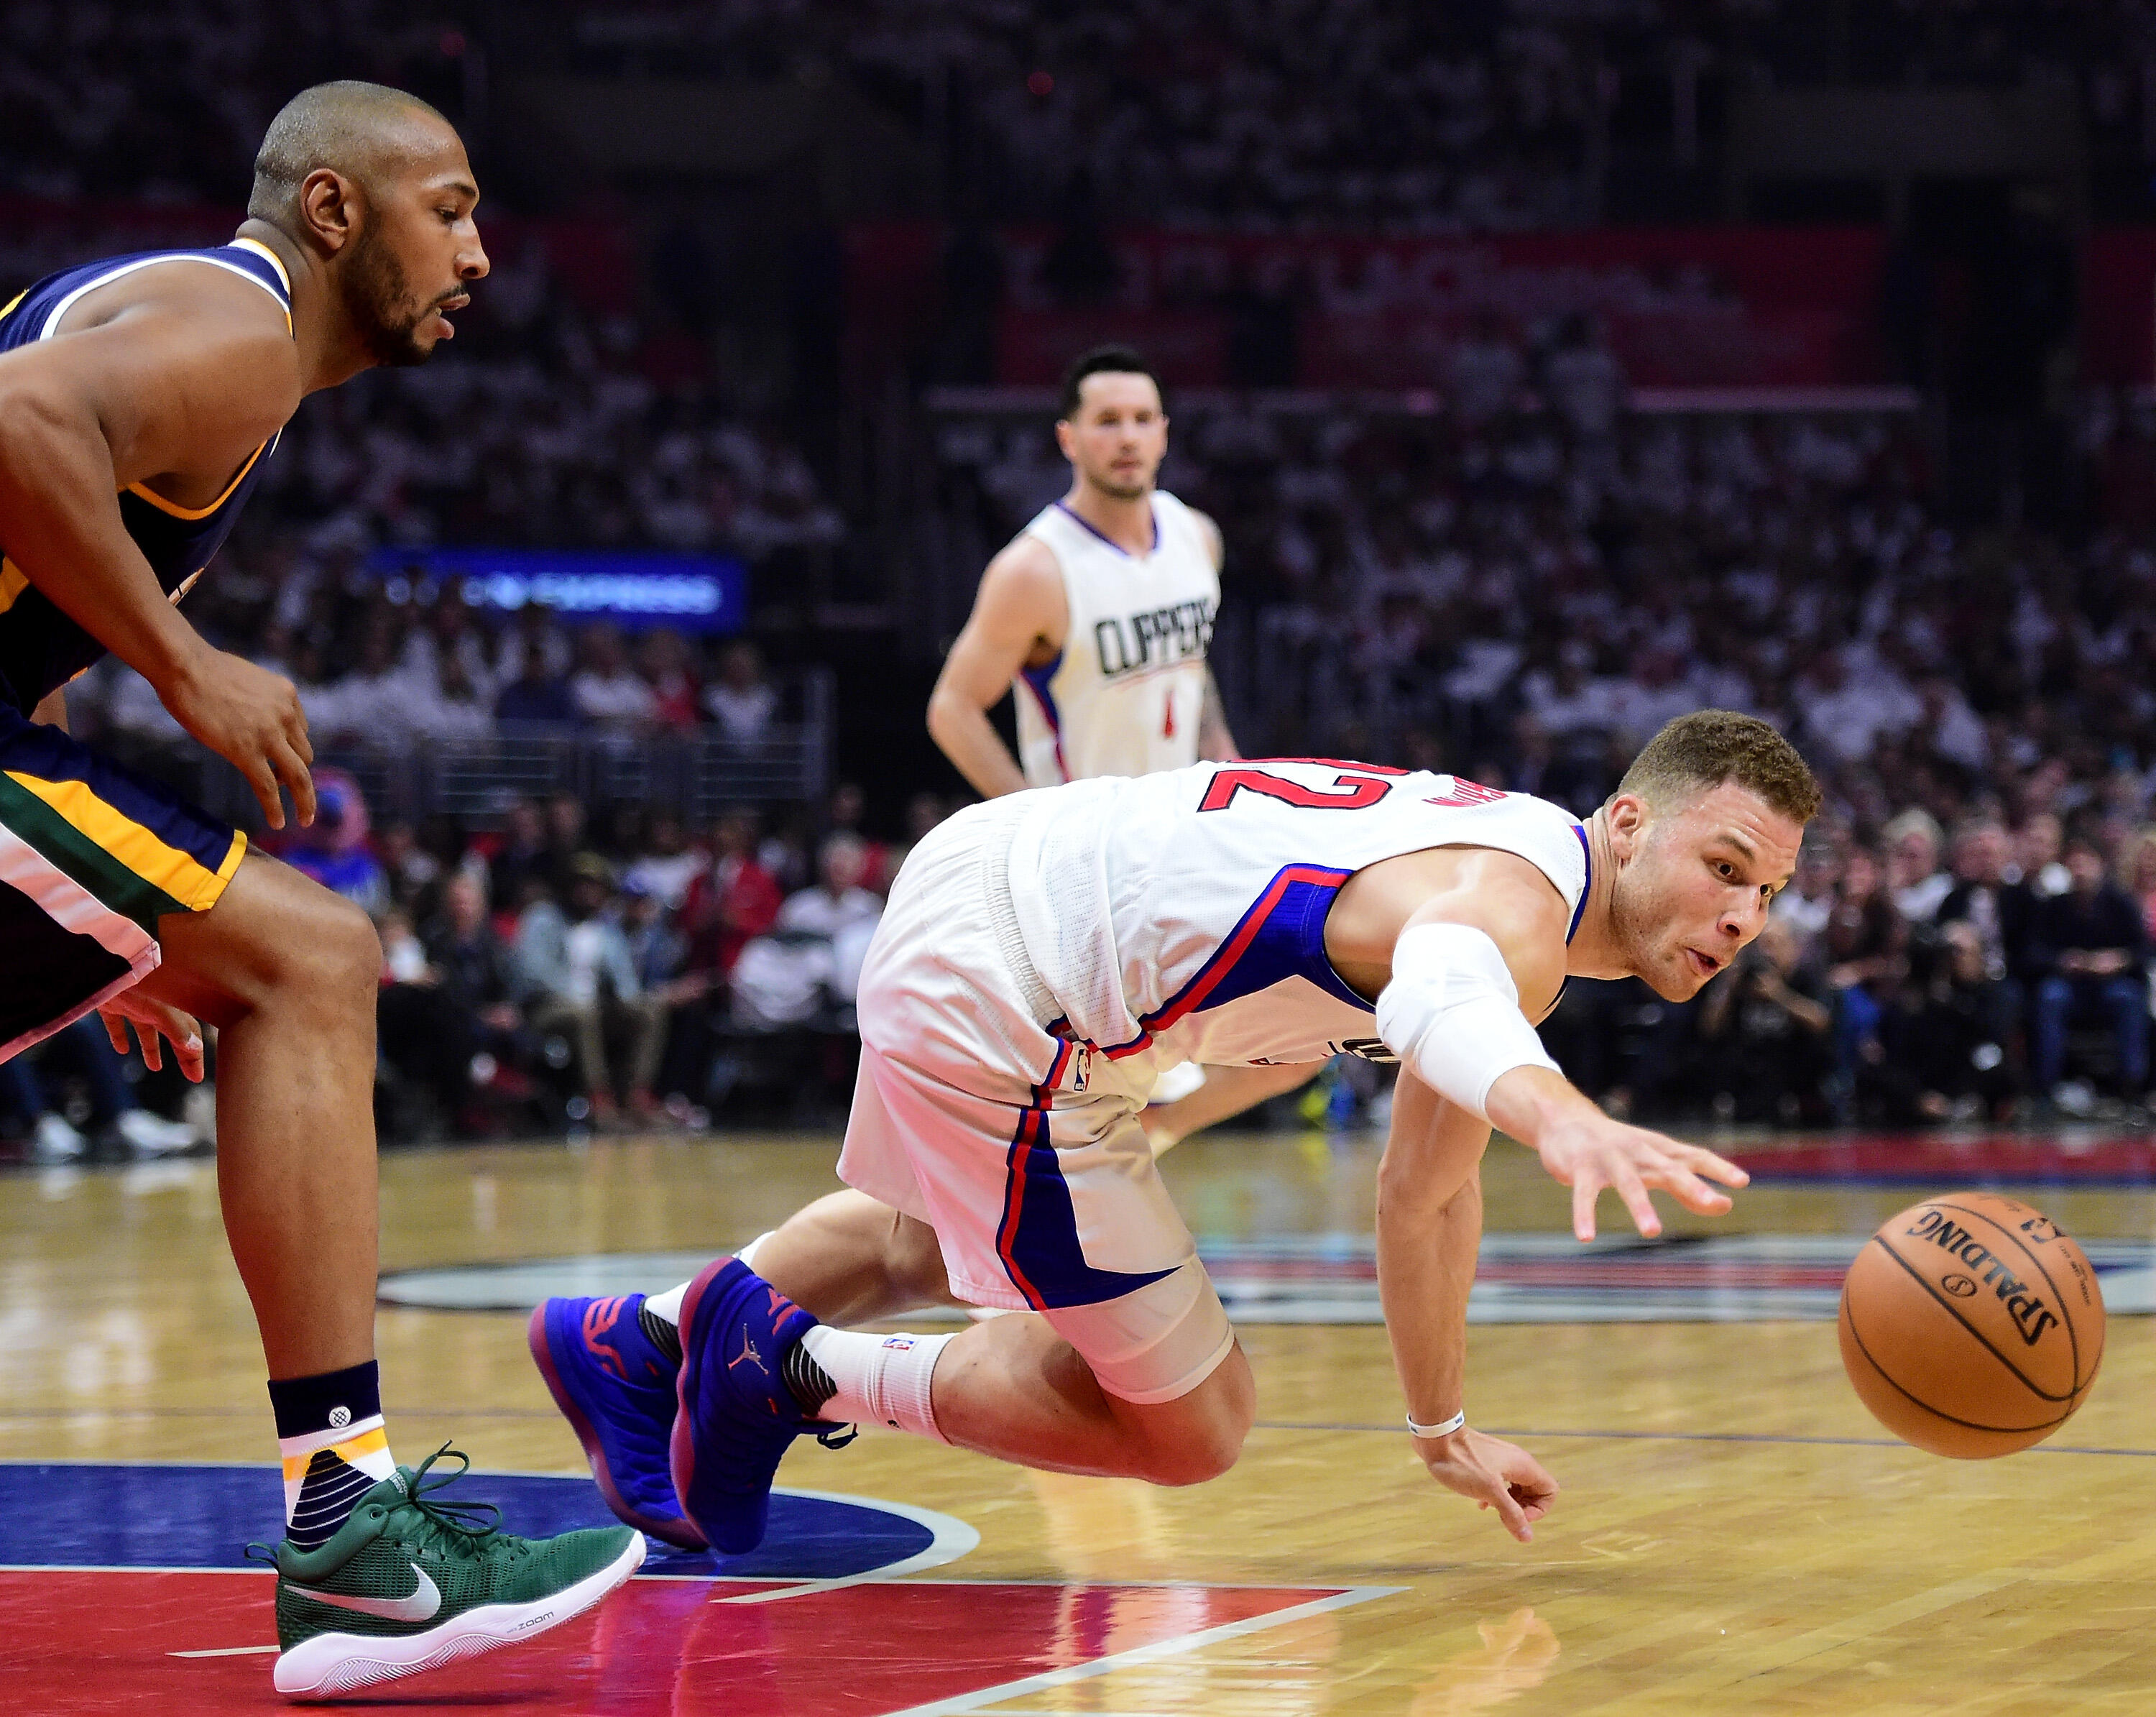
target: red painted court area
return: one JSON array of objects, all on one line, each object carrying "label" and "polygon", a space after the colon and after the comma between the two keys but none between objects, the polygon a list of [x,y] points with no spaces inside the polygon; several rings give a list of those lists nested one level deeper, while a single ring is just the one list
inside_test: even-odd
[{"label": "red painted court area", "polygon": [[[487,1711],[580,1714],[598,1717],[871,1717],[982,1694],[1138,1650],[1168,1648],[1216,1627],[1268,1619],[1339,1595],[1340,1590],[919,1582],[862,1585],[775,1596],[770,1586],[724,1581],[636,1580],[588,1616],[534,1642],[409,1682],[388,1684],[360,1702],[412,1713]],[[270,1687],[270,1653],[182,1657],[265,1644],[273,1635],[269,1575],[59,1570],[0,1571],[0,1619],[8,1645],[0,1655],[0,1709],[44,1717],[153,1712],[162,1717],[292,1709]]]}]

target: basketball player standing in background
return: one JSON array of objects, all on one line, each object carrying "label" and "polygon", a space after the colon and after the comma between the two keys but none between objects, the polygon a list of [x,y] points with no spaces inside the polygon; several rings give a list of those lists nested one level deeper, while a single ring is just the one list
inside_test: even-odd
[{"label": "basketball player standing in background", "polygon": [[[928,705],[927,728],[952,763],[985,798],[1095,776],[1136,776],[1240,757],[1207,657],[1219,598],[1224,540],[1215,521],[1156,486],[1169,424],[1158,381],[1137,351],[1111,344],[1081,354],[1065,372],[1055,433],[1072,470],[1071,488],[1034,517],[986,568],[969,619],[952,647]],[[1186,1064],[1163,1070],[1147,1122],[1157,1153],[1198,1130],[1306,1081],[1316,1070],[1200,1070]],[[1008,691],[1015,698],[1019,755],[1014,759],[988,718]]]},{"label": "basketball player standing in background", "polygon": [[[1142,774],[1239,757],[1206,657],[1219,598],[1222,537],[1215,522],[1155,486],[1167,445],[1168,420],[1157,381],[1137,352],[1105,346],[1076,358],[1064,379],[1055,436],[1074,472],[1069,492],[1041,511],[987,567],[968,621],[952,648],[927,707],[928,730],[953,764],[985,798],[1095,776]],[[1014,759],[987,717],[1009,691],[1017,698],[1019,756]]]}]

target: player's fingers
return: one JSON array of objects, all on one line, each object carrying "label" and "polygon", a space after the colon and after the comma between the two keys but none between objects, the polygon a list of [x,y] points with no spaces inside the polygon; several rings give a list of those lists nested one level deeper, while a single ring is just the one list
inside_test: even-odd
[{"label": "player's fingers", "polygon": [[1584,1169],[1575,1175],[1573,1185],[1573,1216],[1575,1236],[1582,1242],[1590,1241],[1595,1237],[1595,1205],[1600,1186],[1599,1180],[1589,1170]]},{"label": "player's fingers", "polygon": [[1672,1194],[1687,1209],[1702,1214],[1722,1214],[1732,1206],[1728,1195],[1717,1190],[1681,1165],[1671,1164],[1643,1176],[1650,1185],[1660,1186]]},{"label": "player's fingers", "polygon": [[1612,1184],[1631,1216],[1639,1232],[1645,1237],[1655,1237],[1661,1231],[1661,1224],[1645,1184],[1630,1164],[1620,1164],[1612,1178]]},{"label": "player's fingers", "polygon": [[272,749],[271,758],[280,782],[291,791],[297,821],[302,828],[313,825],[316,811],[316,795],[310,769],[290,743],[281,740]]},{"label": "player's fingers", "polygon": [[259,757],[249,763],[239,764],[263,810],[267,825],[273,830],[285,828],[285,813],[275,774],[268,762]]},{"label": "player's fingers", "polygon": [[138,1019],[135,1023],[136,1034],[141,1048],[144,1065],[149,1071],[157,1072],[162,1069],[162,1038],[158,1029],[148,1022]]},{"label": "player's fingers", "polygon": [[1676,1148],[1675,1154],[1688,1168],[1697,1174],[1732,1187],[1743,1187],[1748,1185],[1749,1175],[1745,1170],[1709,1150],[1696,1146],[1682,1145]]},{"label": "player's fingers", "polygon": [[1532,1540],[1532,1529],[1527,1514],[1501,1478],[1491,1474],[1490,1506],[1495,1509],[1507,1531],[1523,1544]]},{"label": "player's fingers", "polygon": [[100,1013],[100,1020],[107,1031],[109,1040],[116,1052],[124,1056],[129,1053],[131,1046],[126,1024],[124,1019],[110,1013]]}]

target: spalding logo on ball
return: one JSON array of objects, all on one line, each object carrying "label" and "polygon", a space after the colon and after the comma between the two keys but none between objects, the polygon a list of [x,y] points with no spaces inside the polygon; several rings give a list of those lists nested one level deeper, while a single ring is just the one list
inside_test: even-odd
[{"label": "spalding logo on ball", "polygon": [[2032,1207],[1994,1194],[1967,1191],[1929,1200],[1890,1219],[1866,1245],[1845,1278],[1840,1308],[1840,1344],[1845,1366],[1861,1400],[1888,1431],[1919,1448],[1955,1458],[1985,1458],[2029,1447],[2051,1436],[2087,1399],[2102,1355],[2106,1316],[2095,1272],[2075,1241]]}]

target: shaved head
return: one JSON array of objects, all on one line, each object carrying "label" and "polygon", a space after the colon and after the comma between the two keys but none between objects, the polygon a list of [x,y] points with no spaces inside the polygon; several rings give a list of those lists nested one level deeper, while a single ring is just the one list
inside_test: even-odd
[{"label": "shaved head", "polygon": [[472,214],[480,196],[462,141],[444,115],[415,95],[380,85],[350,80],[319,84],[296,95],[275,117],[259,151],[249,218],[295,247],[300,265],[319,273],[365,363],[404,364],[422,362],[454,331],[446,316],[468,302],[469,285],[488,270]]},{"label": "shaved head", "polygon": [[295,95],[274,117],[257,154],[248,214],[298,235],[300,190],[310,173],[326,167],[370,189],[402,160],[454,128],[439,111],[416,95],[384,85],[357,80],[340,80],[315,85]]}]

